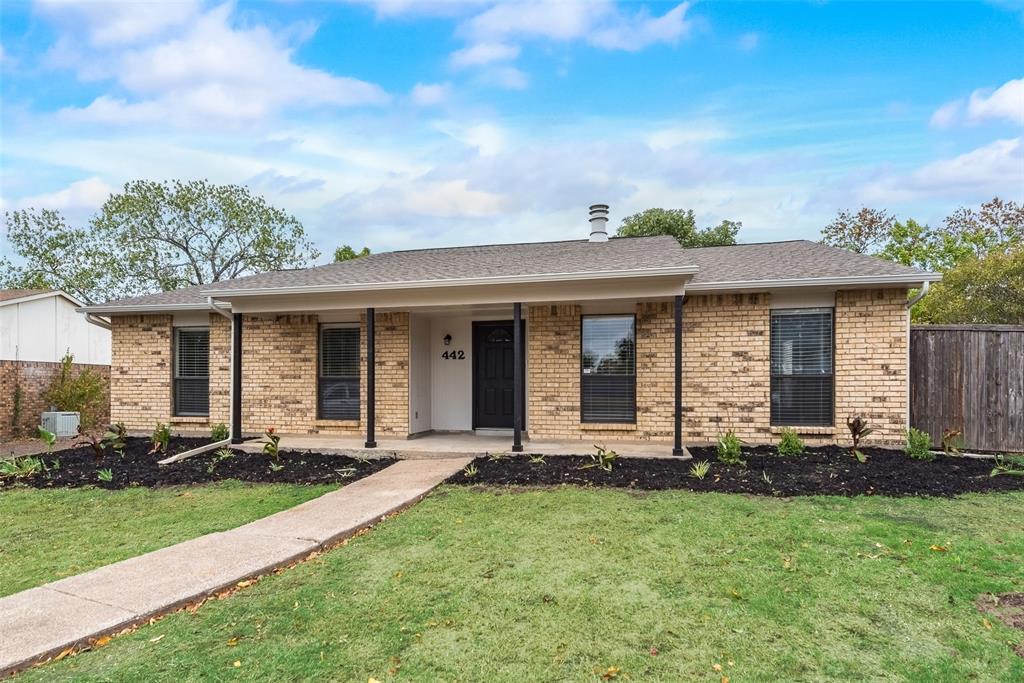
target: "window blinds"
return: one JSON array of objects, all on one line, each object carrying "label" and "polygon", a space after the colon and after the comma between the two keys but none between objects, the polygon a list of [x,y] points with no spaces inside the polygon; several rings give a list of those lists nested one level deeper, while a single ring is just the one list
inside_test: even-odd
[{"label": "window blinds", "polygon": [[582,320],[581,387],[581,418],[583,422],[614,423],[635,423],[636,407],[636,385],[635,320],[633,316],[584,316]]},{"label": "window blinds", "polygon": [[344,327],[320,327],[318,394],[318,411],[320,419],[355,420],[360,419],[360,329],[354,326]]},{"label": "window blinds", "polygon": [[174,400],[175,414],[179,416],[204,416],[209,414],[209,330],[205,328],[175,328],[174,359]]},{"label": "window blinds", "polygon": [[779,426],[831,426],[833,421],[833,309],[793,309],[789,310],[773,310],[771,316],[771,424]]}]

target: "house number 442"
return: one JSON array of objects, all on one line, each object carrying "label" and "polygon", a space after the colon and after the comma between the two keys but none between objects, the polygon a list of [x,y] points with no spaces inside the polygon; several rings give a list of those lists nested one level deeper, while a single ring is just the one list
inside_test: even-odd
[{"label": "house number 442", "polygon": [[465,359],[465,354],[464,350],[452,350],[450,351],[444,351],[441,355],[442,358],[448,360],[461,360]]}]

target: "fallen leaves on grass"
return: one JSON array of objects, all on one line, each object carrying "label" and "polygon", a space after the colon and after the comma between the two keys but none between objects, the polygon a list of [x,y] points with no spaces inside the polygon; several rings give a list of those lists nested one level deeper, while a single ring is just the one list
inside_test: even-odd
[{"label": "fallen leaves on grass", "polygon": [[614,666],[610,666],[599,675],[602,680],[611,680],[617,678],[621,672],[621,668]]},{"label": "fallen leaves on grass", "polygon": [[932,545],[928,548],[932,551],[937,552],[947,552],[948,548],[944,546],[934,544]]},{"label": "fallen leaves on grass", "polygon": [[156,643],[163,639],[165,636],[165,634],[161,634],[152,638],[150,638],[148,642],[152,643]]}]

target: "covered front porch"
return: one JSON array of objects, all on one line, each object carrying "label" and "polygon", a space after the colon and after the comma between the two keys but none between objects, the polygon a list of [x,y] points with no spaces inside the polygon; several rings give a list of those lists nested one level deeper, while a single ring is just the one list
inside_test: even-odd
[{"label": "covered front porch", "polygon": [[[315,452],[354,455],[362,457],[394,457],[402,459],[417,459],[483,456],[489,454],[513,454],[512,434],[468,433],[430,433],[407,439],[377,439],[375,448],[367,448],[363,437],[325,434],[282,434],[279,446],[283,450],[310,450]],[[610,442],[576,440],[524,439],[522,453],[547,456],[588,455],[595,452],[595,445],[605,447],[625,457],[676,458],[661,442],[618,441]],[[264,441],[261,437],[246,440],[237,447],[248,452],[260,452]]]}]

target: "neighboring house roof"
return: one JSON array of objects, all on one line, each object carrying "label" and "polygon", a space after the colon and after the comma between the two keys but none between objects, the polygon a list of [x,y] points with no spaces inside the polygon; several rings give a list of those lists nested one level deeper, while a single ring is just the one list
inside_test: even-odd
[{"label": "neighboring house roof", "polygon": [[65,292],[59,290],[45,289],[0,289],[0,306],[5,306],[23,302],[55,296],[60,296],[66,299],[76,306],[83,306],[83,302]]},{"label": "neighboring house roof", "polygon": [[596,244],[585,240],[440,248],[387,252],[312,268],[269,272],[170,292],[119,300],[89,309],[98,310],[169,310],[205,307],[208,295],[217,298],[263,294],[375,290],[474,284],[533,282],[661,275],[689,276],[687,290],[731,289],[793,286],[920,283],[940,276],[876,258],[808,241],[796,241],[685,249],[671,236],[616,238]]}]

